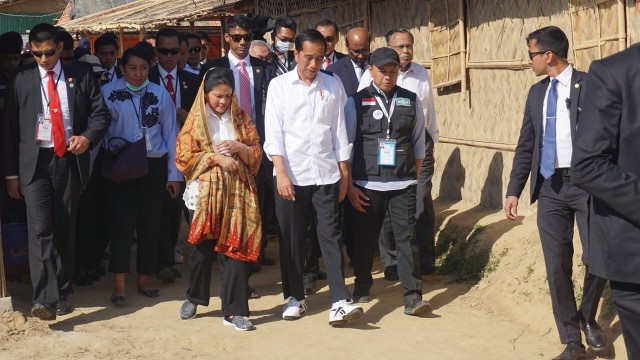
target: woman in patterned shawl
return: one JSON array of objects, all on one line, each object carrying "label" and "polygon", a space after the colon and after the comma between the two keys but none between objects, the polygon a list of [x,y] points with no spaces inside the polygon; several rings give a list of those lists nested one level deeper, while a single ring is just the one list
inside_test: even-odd
[{"label": "woman in patterned shawl", "polygon": [[256,188],[253,177],[258,171],[261,159],[261,150],[256,128],[251,119],[239,106],[234,93],[234,80],[232,70],[225,68],[212,68],[206,74],[185,124],[179,134],[176,149],[176,165],[184,175],[188,185],[185,194],[185,203],[194,212],[188,239],[194,246],[190,261],[190,274],[186,300],[180,309],[180,317],[184,320],[195,317],[197,305],[209,305],[211,269],[215,250],[223,275],[223,282],[221,298],[224,317],[223,323],[244,331],[256,328],[245,318],[249,316],[248,305],[250,262],[256,262],[259,255],[261,243],[261,223]]}]

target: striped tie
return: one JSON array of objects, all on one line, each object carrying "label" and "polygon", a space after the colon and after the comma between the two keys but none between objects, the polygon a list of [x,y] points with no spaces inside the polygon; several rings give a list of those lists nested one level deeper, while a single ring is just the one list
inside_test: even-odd
[{"label": "striped tie", "polygon": [[240,106],[249,117],[252,117],[251,92],[249,75],[246,69],[246,64],[244,60],[239,60],[239,74],[240,96]]}]

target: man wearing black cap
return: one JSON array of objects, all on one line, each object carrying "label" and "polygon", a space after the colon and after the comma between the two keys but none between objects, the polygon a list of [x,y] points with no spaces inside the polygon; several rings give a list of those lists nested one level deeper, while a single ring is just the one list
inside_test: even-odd
[{"label": "man wearing black cap", "polygon": [[404,313],[408,315],[418,315],[432,310],[429,302],[422,299],[422,283],[419,266],[419,254],[415,237],[415,222],[417,171],[420,167],[425,153],[425,120],[421,105],[415,93],[396,85],[401,62],[397,52],[389,48],[380,48],[372,53],[368,69],[373,80],[371,85],[350,97],[345,107],[345,115],[349,140],[353,145],[353,153],[350,161],[352,178],[348,191],[349,199],[355,210],[352,218],[354,249],[352,260],[355,278],[354,302],[370,302],[370,291],[373,281],[371,274],[374,252],[385,215],[389,213],[396,239],[398,271],[401,283],[405,289],[404,298]]}]

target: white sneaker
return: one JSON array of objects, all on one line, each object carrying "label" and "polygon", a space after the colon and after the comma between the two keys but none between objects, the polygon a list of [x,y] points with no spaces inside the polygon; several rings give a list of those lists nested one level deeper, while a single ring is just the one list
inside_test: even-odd
[{"label": "white sneaker", "polygon": [[329,324],[333,326],[343,324],[349,321],[355,320],[361,318],[364,312],[360,306],[352,305],[352,300],[341,300],[334,303],[331,308],[329,316]]},{"label": "white sneaker", "polygon": [[300,318],[302,313],[306,312],[307,307],[304,300],[298,301],[293,297],[289,297],[288,302],[284,307],[282,316],[284,320],[296,320]]}]

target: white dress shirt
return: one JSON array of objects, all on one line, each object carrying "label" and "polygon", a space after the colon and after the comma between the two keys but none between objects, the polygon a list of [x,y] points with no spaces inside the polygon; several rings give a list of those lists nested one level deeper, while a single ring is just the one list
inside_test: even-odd
[{"label": "white dress shirt", "polygon": [[171,72],[167,72],[159,63],[158,66],[160,77],[160,84],[166,89],[168,82],[167,75],[170,74],[173,76],[172,83],[175,94],[175,104],[176,108],[181,108],[181,92],[179,84],[178,71],[177,65]]},{"label": "white dress shirt", "polygon": [[213,140],[214,144],[218,144],[222,141],[227,140],[235,140],[236,138],[235,132],[233,124],[231,120],[230,112],[230,108],[220,117],[208,106],[206,106],[207,112],[207,123],[209,130],[210,135],[212,140]]},{"label": "white dress shirt", "polygon": [[118,79],[115,70],[115,65],[105,72],[109,74],[109,83],[112,82],[113,82]]},{"label": "white dress shirt", "polygon": [[[70,110],[67,92],[67,80],[59,60],[52,70],[54,71],[53,80],[58,83],[55,91],[58,93],[62,114],[63,123],[66,140],[66,144],[68,145],[70,136],[73,136],[73,129],[70,114]],[[41,87],[42,109],[45,117],[50,118],[49,108],[47,105],[51,95],[47,93],[49,81],[48,71],[39,66],[38,67],[41,78]],[[40,141],[39,146],[43,148],[54,148],[53,135],[52,133],[52,141]]]},{"label": "white dress shirt", "polygon": [[[406,72],[400,72],[397,81],[397,85],[413,92],[416,94],[422,106],[422,110],[424,114],[426,130],[432,138],[434,143],[437,143],[439,139],[439,131],[437,126],[434,99],[428,73],[424,67],[416,63],[412,62]],[[359,91],[370,85],[372,81],[370,71],[365,71],[362,77],[358,90]]]},{"label": "white dress shirt", "polygon": [[[239,71],[240,67],[239,62],[241,59],[236,58],[231,51],[228,55],[231,71],[232,69],[235,81],[235,90],[234,92],[240,104],[240,80]],[[245,62],[245,68],[248,73],[250,81],[251,106],[252,110],[252,118],[255,124],[256,114],[255,106],[254,81],[254,77],[252,67],[250,61],[250,55],[248,55],[243,59]]]},{"label": "white dress shirt", "polygon": [[[562,73],[557,76],[557,90],[558,98],[556,106],[556,151],[555,168],[569,168],[571,164],[572,152],[571,124],[569,107],[571,84],[573,69],[570,64]],[[546,127],[546,121],[547,101],[551,84],[551,80],[546,91],[545,98],[543,105],[543,137]]]},{"label": "white dress shirt", "polygon": [[358,64],[352,60],[351,61],[353,66],[359,83],[361,84],[361,79],[362,81],[363,74],[367,72],[367,64],[366,64],[362,67]]},{"label": "white dress shirt", "polygon": [[287,174],[294,185],[302,186],[334,184],[341,178],[338,163],[349,159],[352,147],[348,140],[344,115],[344,107],[347,100],[342,83],[338,77],[319,72],[310,86],[300,80],[297,68],[273,79],[270,84],[267,96],[265,115],[265,137],[264,150],[270,160],[274,155],[283,156]]},{"label": "white dress shirt", "polygon": [[[323,60],[323,62],[322,69],[325,70],[330,66],[336,62],[336,54],[334,50],[329,56],[325,56]],[[325,62],[326,59],[330,60],[328,61],[330,62]]]},{"label": "white dress shirt", "polygon": [[199,62],[196,68],[192,67],[189,63],[185,64],[184,70],[193,74],[198,75],[199,75],[200,71],[200,66]]}]

